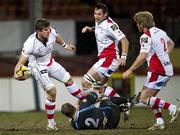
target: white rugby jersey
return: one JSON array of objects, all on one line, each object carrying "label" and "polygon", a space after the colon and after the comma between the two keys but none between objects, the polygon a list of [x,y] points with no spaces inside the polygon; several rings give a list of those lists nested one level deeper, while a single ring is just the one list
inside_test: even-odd
[{"label": "white rugby jersey", "polygon": [[34,65],[36,64],[40,65],[45,66],[51,65],[53,61],[52,54],[53,46],[55,43],[57,34],[56,33],[55,29],[51,28],[51,32],[50,34],[47,42],[46,45],[41,42],[41,41],[37,39],[36,34],[36,32],[29,36],[29,37],[25,42],[23,46],[22,53],[26,58],[27,56],[30,65]]},{"label": "white rugby jersey", "polygon": [[103,22],[97,23],[95,25],[95,33],[97,45],[98,53],[98,57],[101,58],[107,57],[107,56],[119,59],[119,52],[118,45],[120,40],[125,36],[121,30],[120,30],[118,25],[109,17],[107,17],[109,18],[102,21]]},{"label": "white rugby jersey", "polygon": [[168,52],[167,43],[170,39],[166,33],[166,32],[156,27],[152,27],[145,33],[140,37],[140,43],[141,47],[140,52],[144,52],[148,53],[147,62],[148,62],[149,70],[152,72],[158,73],[164,75],[172,76],[173,74],[173,68],[171,63],[170,60]]}]

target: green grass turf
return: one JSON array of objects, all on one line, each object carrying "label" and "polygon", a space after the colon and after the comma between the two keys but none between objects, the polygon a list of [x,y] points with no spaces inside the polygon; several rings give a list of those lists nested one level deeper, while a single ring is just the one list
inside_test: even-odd
[{"label": "green grass turf", "polygon": [[52,132],[46,131],[46,125],[47,123],[46,114],[44,111],[40,112],[29,112],[7,113],[0,113],[0,135],[52,135],[50,134],[57,135],[62,135],[60,134],[67,135],[113,135],[117,134],[126,135],[179,135],[180,133],[180,115],[176,122],[170,125],[169,123],[170,119],[170,116],[169,116],[167,111],[163,111],[163,115],[165,119],[166,125],[166,129],[164,130],[153,131],[149,131],[146,129],[154,123],[154,119],[150,108],[145,108],[137,107],[132,109],[131,114],[131,120],[127,122],[123,122],[123,113],[121,116],[121,120],[118,128],[117,129],[109,130],[75,130],[70,126],[69,119],[63,116],[60,112],[56,112],[56,118],[57,126],[58,126],[60,130],[55,132]]}]

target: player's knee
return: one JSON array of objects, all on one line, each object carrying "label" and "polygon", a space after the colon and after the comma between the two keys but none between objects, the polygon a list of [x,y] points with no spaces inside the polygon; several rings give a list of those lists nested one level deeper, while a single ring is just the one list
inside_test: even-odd
[{"label": "player's knee", "polygon": [[54,100],[56,97],[56,89],[57,88],[53,87],[47,91],[48,99]]},{"label": "player's knee", "polygon": [[48,84],[50,85],[46,85],[43,87],[46,92],[51,90],[55,88],[54,84]]},{"label": "player's knee", "polygon": [[147,100],[148,98],[145,94],[141,93],[139,98],[142,103],[147,104]]},{"label": "player's knee", "polygon": [[65,82],[65,85],[68,86],[72,85],[74,83],[71,77],[70,77],[68,81]]},{"label": "player's knee", "polygon": [[66,83],[70,83],[72,80],[70,74],[67,72],[66,72],[62,80],[62,82]]},{"label": "player's knee", "polygon": [[82,79],[81,83],[84,90],[87,89],[91,88],[92,84],[83,79]]},{"label": "player's knee", "polygon": [[85,74],[81,81],[82,87],[85,89],[89,89],[95,81],[95,80],[91,75],[87,73],[88,74]]}]

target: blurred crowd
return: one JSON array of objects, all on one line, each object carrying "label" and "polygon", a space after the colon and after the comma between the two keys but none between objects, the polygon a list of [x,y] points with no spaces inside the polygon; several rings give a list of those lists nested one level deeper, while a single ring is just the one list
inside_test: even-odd
[{"label": "blurred crowd", "polygon": [[[155,15],[155,19],[157,17],[162,20],[162,21],[167,19],[169,20],[180,19],[180,10],[178,10],[178,5],[180,5],[180,1],[176,0],[42,0],[42,13],[43,17],[50,19],[92,19],[92,14],[94,5],[98,2],[102,2],[108,5],[110,15],[114,18],[131,18],[135,12],[142,10],[147,10],[151,12]],[[30,0],[1,0],[0,3],[0,20],[26,19],[30,18],[29,17],[29,10]]]},{"label": "blurred crowd", "polygon": [[[38,9],[42,12],[42,17],[49,19],[59,20],[64,19],[74,19],[77,23],[77,29],[79,29],[83,21],[92,22],[93,20],[94,5],[99,2],[105,3],[108,7],[110,16],[116,19],[118,24],[120,24],[121,28],[127,35],[131,42],[129,54],[129,57],[127,65],[129,65],[134,60],[134,56],[138,55],[138,48],[133,46],[139,42],[138,39],[139,35],[137,30],[135,24],[131,22],[133,16],[135,12],[145,10],[152,12],[155,18],[157,25],[161,24],[160,26],[168,31],[168,33],[176,43],[176,47],[178,47],[180,42],[180,38],[178,33],[180,33],[179,28],[180,16],[180,12],[179,8],[180,2],[179,0],[0,0],[0,21],[26,20],[30,19],[30,11],[33,10],[33,7],[30,8],[30,2],[37,2],[42,1],[42,10]],[[84,67],[90,67],[94,62],[96,58],[94,53],[90,56],[88,56],[89,61],[83,60],[84,56],[79,56],[81,55],[76,56],[76,59],[70,58],[72,57],[61,59],[57,54],[58,60],[61,60],[62,65],[66,67],[69,72],[70,70],[72,75],[80,75],[84,74],[88,70]],[[4,54],[12,54],[12,52],[9,53],[5,52],[1,52],[0,58],[1,66],[0,71],[0,76],[11,76],[16,61],[11,58],[3,58]],[[84,42],[78,40],[79,48],[83,49]],[[12,55],[16,56],[19,51]],[[77,71],[75,67],[82,70]],[[80,25],[78,28],[78,24]],[[78,38],[78,31],[77,36]],[[77,53],[78,55],[78,48]],[[16,59],[15,57],[12,58]],[[87,53],[86,56],[87,59]]]}]

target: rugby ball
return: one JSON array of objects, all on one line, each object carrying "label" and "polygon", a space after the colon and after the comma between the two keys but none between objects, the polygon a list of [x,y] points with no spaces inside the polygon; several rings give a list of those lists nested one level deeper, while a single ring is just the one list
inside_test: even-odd
[{"label": "rugby ball", "polygon": [[29,67],[23,66],[21,66],[17,71],[16,73],[18,77],[17,79],[20,80],[25,80],[31,76],[32,75],[31,71],[27,68]]}]

